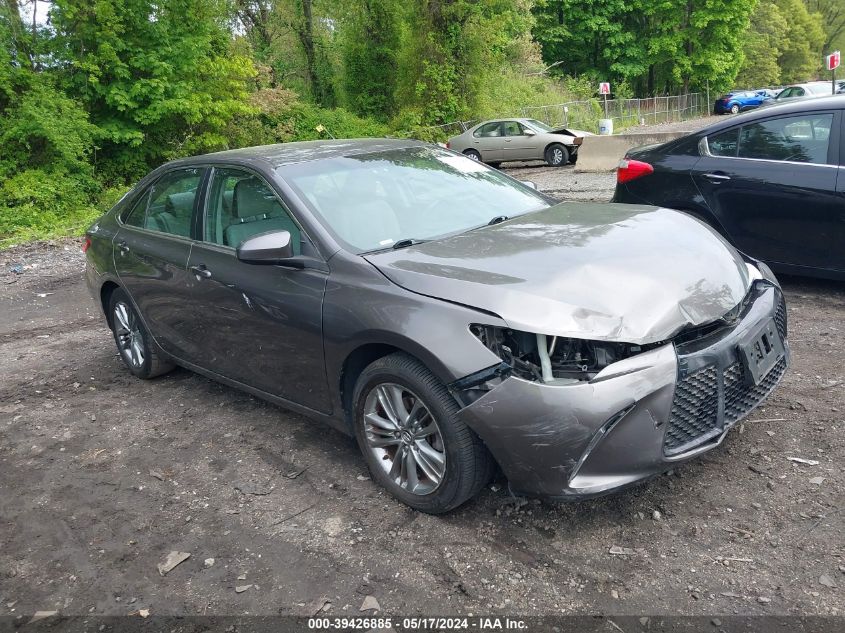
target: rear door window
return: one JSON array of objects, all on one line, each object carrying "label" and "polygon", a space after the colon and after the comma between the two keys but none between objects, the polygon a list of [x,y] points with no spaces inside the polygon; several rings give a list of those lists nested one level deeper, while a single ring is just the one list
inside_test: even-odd
[{"label": "rear door window", "polygon": [[188,168],[170,172],[161,177],[151,188],[150,199],[144,224],[146,229],[184,237],[190,237],[194,208],[199,187],[203,173],[203,169],[197,168]]},{"label": "rear door window", "polygon": [[497,137],[502,136],[501,126],[501,122],[492,122],[494,123],[489,123],[482,126],[474,133],[474,136],[483,138],[488,137]]},{"label": "rear door window", "polygon": [[818,114],[814,113],[768,120],[742,126],[739,142],[738,157],[745,158],[823,164],[827,162],[830,134],[833,122],[833,114]]},{"label": "rear door window", "polygon": [[145,222],[147,206],[147,202],[149,197],[149,190],[146,190],[138,199],[130,209],[130,210],[123,215],[123,223],[130,226],[141,228],[143,228]]}]

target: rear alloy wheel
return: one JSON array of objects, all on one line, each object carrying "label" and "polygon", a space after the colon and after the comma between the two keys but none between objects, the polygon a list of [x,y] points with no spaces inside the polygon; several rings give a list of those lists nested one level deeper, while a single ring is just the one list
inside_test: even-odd
[{"label": "rear alloy wheel", "polygon": [[124,363],[133,375],[145,379],[149,379],[167,372],[173,369],[174,365],[168,361],[162,359],[158,352],[137,312],[126,294],[123,290],[117,289],[112,293],[109,303],[109,322],[111,326],[118,351]]},{"label": "rear alloy wheel", "polygon": [[733,104],[730,109],[731,114],[737,114],[740,112],[740,108],[739,104]]},{"label": "rear alloy wheel", "polygon": [[481,161],[481,157],[480,153],[476,150],[472,149],[468,149],[463,152],[465,156],[477,161]]},{"label": "rear alloy wheel", "polygon": [[566,165],[569,161],[569,153],[565,146],[558,144],[551,144],[545,151],[545,160],[549,166],[561,166]]},{"label": "rear alloy wheel", "polygon": [[357,441],[363,453],[373,479],[399,500],[413,508],[427,513],[438,514],[454,509],[478,493],[492,476],[494,463],[489,453],[480,440],[457,416],[459,407],[444,385],[419,362],[405,354],[397,353],[375,361],[363,371],[357,382],[353,399],[355,405],[354,428]]}]

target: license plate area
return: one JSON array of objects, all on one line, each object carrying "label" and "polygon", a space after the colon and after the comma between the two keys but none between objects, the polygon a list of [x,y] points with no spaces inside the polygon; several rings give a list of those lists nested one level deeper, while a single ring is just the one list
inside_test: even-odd
[{"label": "license plate area", "polygon": [[785,353],[784,345],[778,333],[774,319],[770,319],[752,335],[746,338],[739,346],[738,351],[745,370],[745,378],[747,383],[753,385],[759,385],[768,373]]}]

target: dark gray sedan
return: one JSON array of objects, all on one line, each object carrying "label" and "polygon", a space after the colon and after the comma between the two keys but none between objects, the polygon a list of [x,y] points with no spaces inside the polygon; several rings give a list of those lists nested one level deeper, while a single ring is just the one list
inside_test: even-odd
[{"label": "dark gray sedan", "polygon": [[786,314],[781,290],[767,266],[744,258],[707,225],[680,212],[642,205],[556,204],[528,186],[455,152],[410,141],[369,140],[296,143],[231,151],[172,162],[155,170],[89,229],[86,240],[88,284],[109,325],[124,363],[135,376],[149,379],[179,365],[355,434],[374,480],[411,507],[433,513],[449,511],[475,495],[501,467],[514,493],[568,499],[601,495],[653,476],[720,444],[728,430],[769,395],[787,368]]}]

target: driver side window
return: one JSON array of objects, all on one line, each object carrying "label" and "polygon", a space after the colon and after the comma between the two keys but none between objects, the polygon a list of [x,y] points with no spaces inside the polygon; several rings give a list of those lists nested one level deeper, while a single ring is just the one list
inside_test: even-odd
[{"label": "driver side window", "polygon": [[245,240],[259,234],[275,231],[288,231],[291,235],[291,242],[295,255],[300,255],[302,235],[301,230],[277,196],[264,181],[254,174],[239,169],[223,168],[214,170],[206,207],[204,237],[205,241],[225,246],[236,248]]}]

